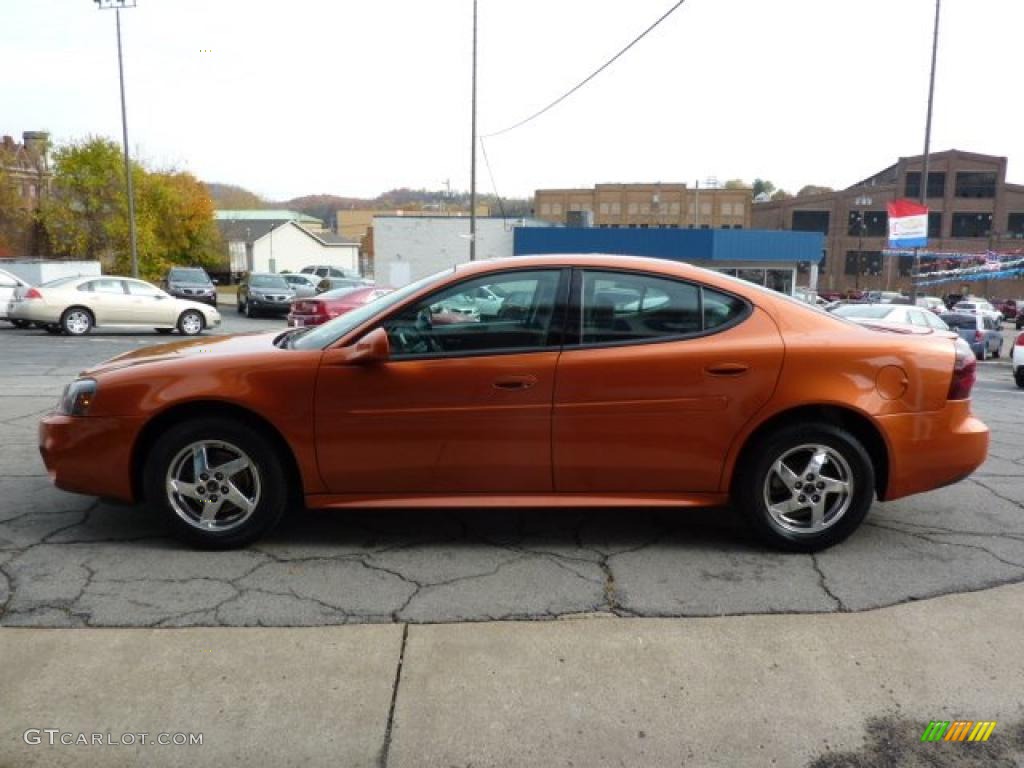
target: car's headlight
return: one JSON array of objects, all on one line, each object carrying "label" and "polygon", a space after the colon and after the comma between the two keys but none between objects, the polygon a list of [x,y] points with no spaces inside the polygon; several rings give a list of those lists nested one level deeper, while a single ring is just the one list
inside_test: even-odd
[{"label": "car's headlight", "polygon": [[89,379],[80,379],[73,382],[66,387],[59,403],[58,412],[63,415],[74,416],[86,416],[94,399],[97,387],[95,380]]}]

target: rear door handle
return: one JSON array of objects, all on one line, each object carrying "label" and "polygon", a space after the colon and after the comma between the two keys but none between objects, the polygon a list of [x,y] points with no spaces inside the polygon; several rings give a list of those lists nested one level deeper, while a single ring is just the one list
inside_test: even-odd
[{"label": "rear door handle", "polygon": [[532,375],[515,375],[511,376],[506,376],[498,378],[493,383],[494,388],[505,390],[512,390],[527,389],[535,385],[538,381],[536,377]]},{"label": "rear door handle", "polygon": [[704,368],[707,373],[714,376],[736,376],[744,374],[749,370],[749,365],[742,363],[722,363]]}]

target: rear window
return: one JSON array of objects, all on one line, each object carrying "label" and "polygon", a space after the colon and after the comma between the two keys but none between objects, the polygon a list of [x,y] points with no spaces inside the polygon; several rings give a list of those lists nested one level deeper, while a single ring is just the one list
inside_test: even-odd
[{"label": "rear window", "polygon": [[941,318],[950,328],[974,330],[977,329],[978,317],[971,315],[946,315]]}]

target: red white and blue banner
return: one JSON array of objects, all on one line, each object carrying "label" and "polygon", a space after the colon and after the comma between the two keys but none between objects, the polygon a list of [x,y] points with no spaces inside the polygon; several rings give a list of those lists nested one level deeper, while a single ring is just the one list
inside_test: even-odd
[{"label": "red white and blue banner", "polygon": [[927,246],[928,217],[928,208],[906,199],[900,199],[888,203],[889,248],[910,248]]}]

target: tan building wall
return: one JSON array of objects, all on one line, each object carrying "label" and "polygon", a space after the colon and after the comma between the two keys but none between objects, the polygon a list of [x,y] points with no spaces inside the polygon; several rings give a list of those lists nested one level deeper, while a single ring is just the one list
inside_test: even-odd
[{"label": "tan building wall", "polygon": [[702,189],[677,183],[634,183],[630,184],[600,184],[591,189],[558,189],[536,190],[533,214],[541,220],[564,224],[577,212],[590,212],[595,227],[628,228],[750,228],[752,195],[751,189]]},{"label": "tan building wall", "polygon": [[[753,228],[774,230],[813,229],[826,234],[826,262],[819,278],[818,290],[909,290],[911,258],[880,255],[887,247],[887,202],[902,198],[920,199],[913,183],[908,187],[908,174],[921,176],[922,156],[900,158],[896,164],[853,186],[837,192],[754,204],[752,215]],[[936,183],[926,202],[934,220],[938,213],[938,229],[930,232],[928,251],[958,253],[1011,252],[1024,250],[1024,186],[1005,183],[1007,158],[951,150],[930,156],[929,175]],[[1024,297],[1024,279],[970,283],[967,291],[995,297]],[[994,179],[994,194],[990,197],[969,196],[967,173],[983,173]],[[963,285],[951,283],[922,290],[935,295],[962,291]],[[862,213],[866,226],[862,236],[860,224]],[[971,227],[965,231],[965,222],[971,222]]]}]

